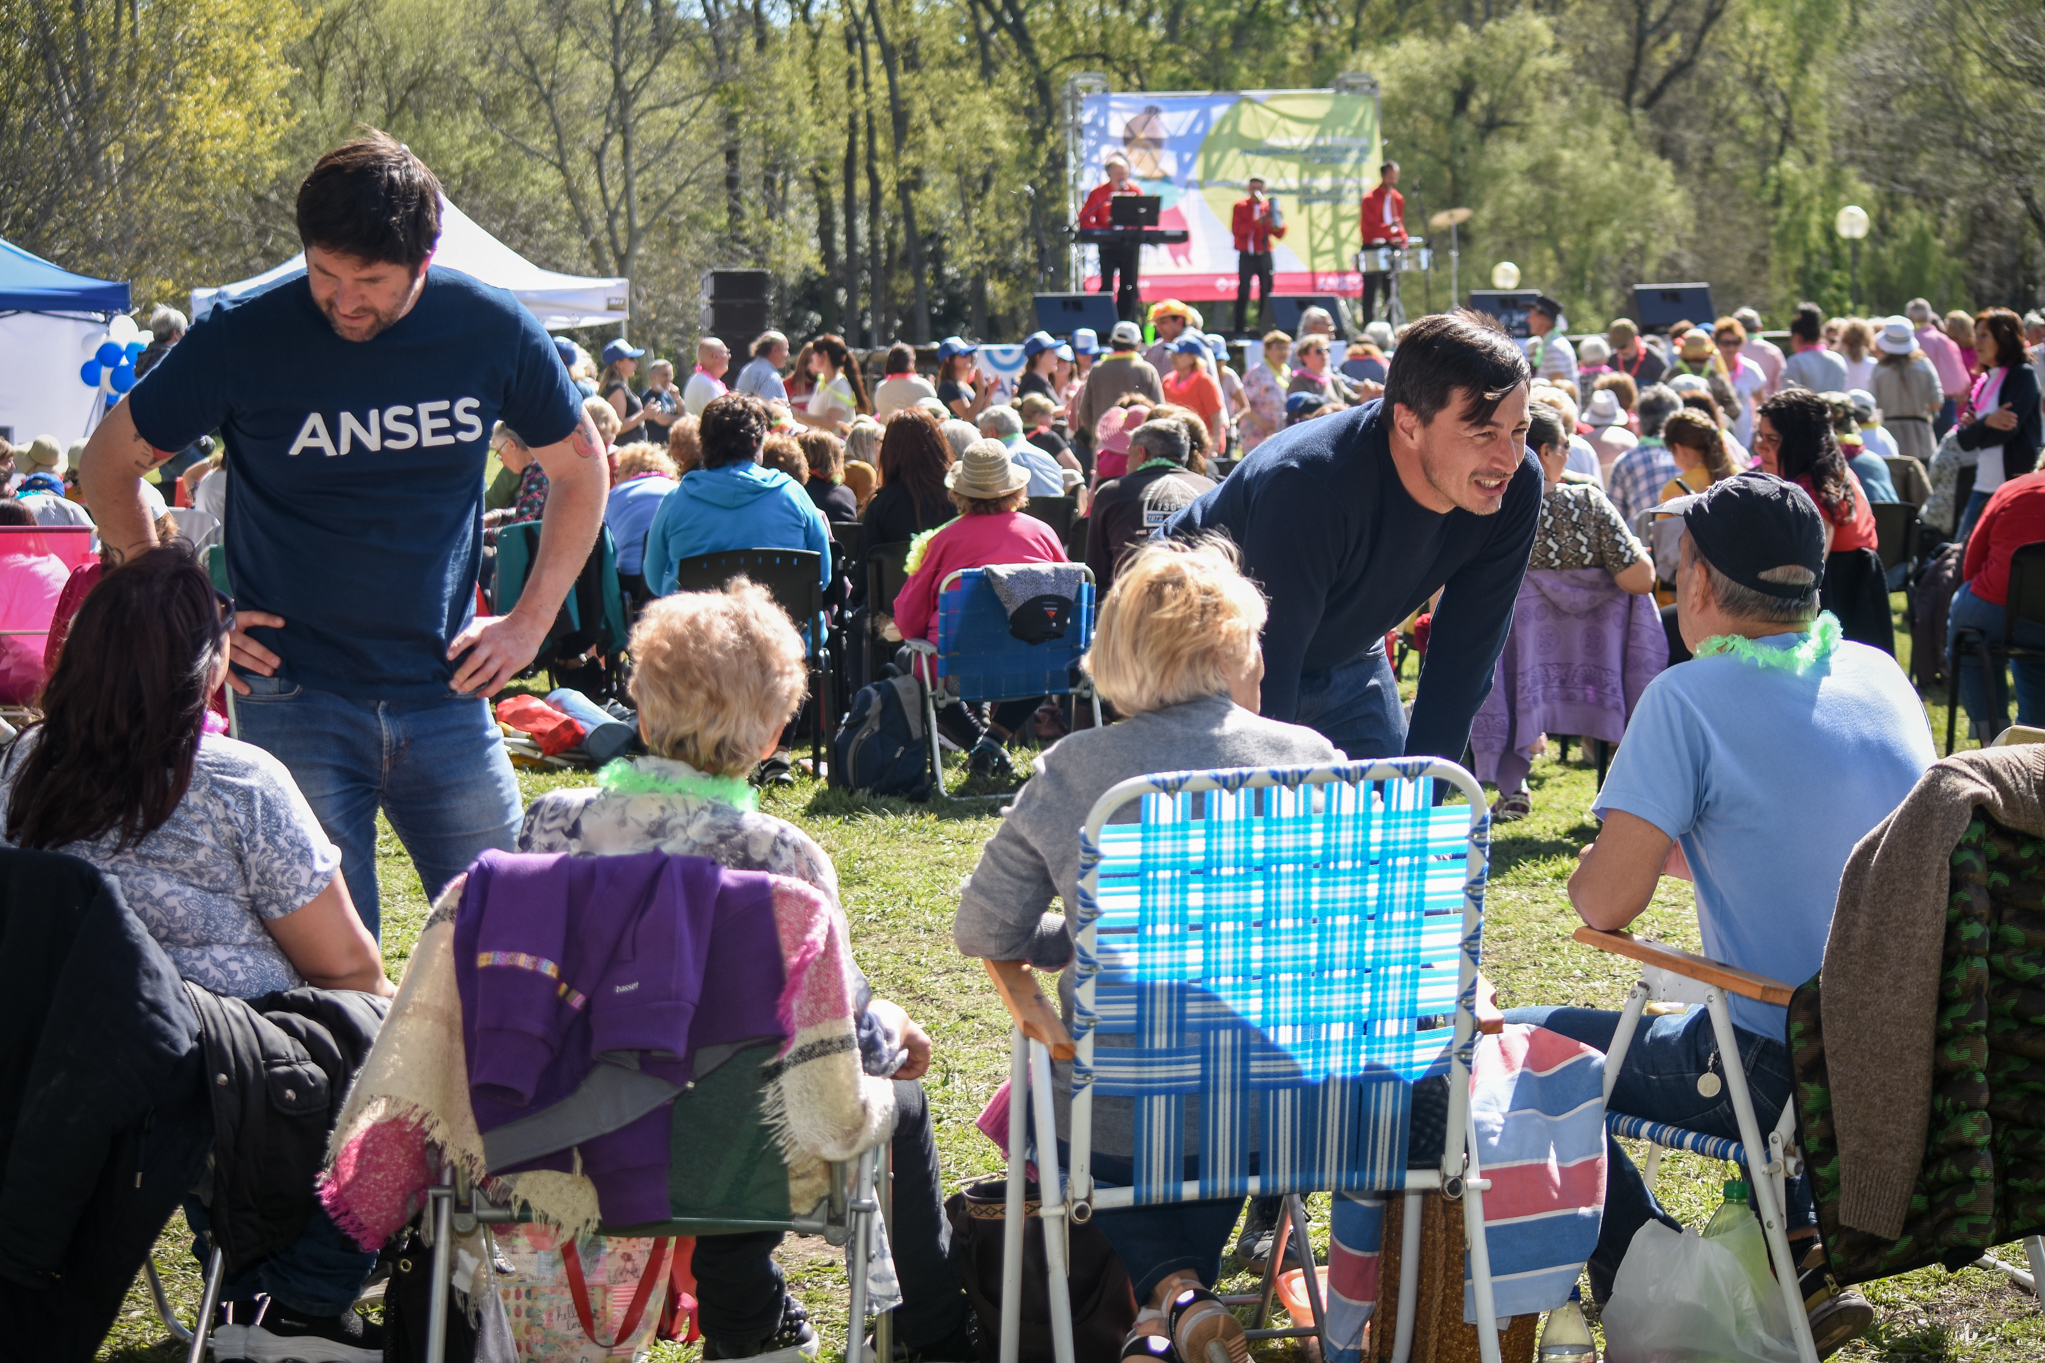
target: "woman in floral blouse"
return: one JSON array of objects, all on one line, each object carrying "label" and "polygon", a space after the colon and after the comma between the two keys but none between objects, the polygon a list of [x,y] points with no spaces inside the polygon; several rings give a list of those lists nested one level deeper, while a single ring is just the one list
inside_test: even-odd
[{"label": "woman in floral blouse", "polygon": [[1263,337],[1263,363],[1252,366],[1242,380],[1247,408],[1240,417],[1237,430],[1245,453],[1286,427],[1285,403],[1292,338],[1284,331],[1274,330]]}]

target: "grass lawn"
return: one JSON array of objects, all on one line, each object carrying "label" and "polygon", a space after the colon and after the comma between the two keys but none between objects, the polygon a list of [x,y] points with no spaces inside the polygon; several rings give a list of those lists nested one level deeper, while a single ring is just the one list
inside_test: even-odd
[{"label": "grass lawn", "polygon": [[[957,956],[949,936],[957,889],[995,823],[977,807],[924,808],[895,801],[863,801],[803,784],[763,800],[761,808],[800,823],[825,848],[838,868],[855,951],[878,992],[900,1001],[930,1031],[937,1047],[928,1089],[948,1186],[1000,1169],[999,1152],[971,1123],[1007,1073],[1008,1031],[1005,1016],[978,963]],[[1563,893],[1577,850],[1597,832],[1588,814],[1597,778],[1578,748],[1567,765],[1550,753],[1534,765],[1534,816],[1501,828],[1494,840],[1483,962],[1507,1006],[1548,1002],[1617,1008],[1633,979],[1619,960],[1576,945],[1569,937],[1578,922]],[[2045,1359],[2045,1323],[2035,1301],[1983,1271],[1932,1268],[1864,1288],[1879,1310],[1877,1329],[1836,1356],[1840,1359],[2004,1363]],[[781,1259],[825,1337],[825,1355],[841,1355],[845,1341],[845,1291],[841,1263],[817,1241],[789,1241]],[[425,915],[425,899],[402,849],[386,827],[379,848],[385,944],[391,975],[397,978]],[[1727,1167],[1676,1152],[1664,1160],[1657,1191],[1685,1223],[1700,1225],[1716,1206]],[[101,1358],[171,1363],[184,1353],[170,1344],[138,1281]],[[1665,879],[1639,930],[1678,945],[1700,947],[1687,884]],[[200,1288],[180,1217],[167,1230],[156,1256],[189,1320]],[[527,799],[549,788],[588,781],[580,774],[521,772]],[[1943,737],[1943,705],[1927,705],[1935,735]],[[2022,1264],[2020,1245],[1999,1250],[2000,1257]],[[667,1348],[656,1357],[679,1361],[684,1351]],[[1276,1359],[1290,1350],[1275,1346],[1261,1353]],[[1325,1229],[1324,1199],[1316,1223]]]}]

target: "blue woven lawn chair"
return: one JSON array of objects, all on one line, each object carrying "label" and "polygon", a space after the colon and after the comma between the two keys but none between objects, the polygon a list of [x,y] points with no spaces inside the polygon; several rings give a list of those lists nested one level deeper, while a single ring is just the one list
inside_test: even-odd
[{"label": "blue woven lawn chair", "polygon": [[[1468,1090],[1477,1031],[1478,964],[1489,841],[1488,809],[1477,780],[1457,765],[1427,758],[1323,766],[1171,773],[1125,780],[1098,799],[1081,834],[1074,1041],[1018,963],[987,963],[1014,1019],[1003,1303],[1020,1301],[1025,1167],[1033,1158],[1039,1171],[1056,1363],[1074,1360],[1061,1220],[1084,1223],[1098,1210],[1258,1195],[1287,1197],[1281,1226],[1311,1258],[1301,1194],[1437,1190],[1463,1202],[1482,1360],[1498,1363],[1494,1303]],[[1135,1098],[1133,1187],[1097,1187],[1090,1170],[1095,1095]],[[1408,1168],[1408,1120],[1415,1081],[1448,1075],[1447,1135],[1438,1167]],[[1051,1061],[1072,1056],[1071,1169],[1061,1178],[1055,1137]],[[1303,1275],[1312,1326],[1249,1330],[1251,1338],[1315,1336],[1331,1355],[1317,1272]],[[1188,1099],[1197,1098],[1198,1179],[1184,1178]],[[1020,1320],[1004,1311],[1000,1361],[1017,1363]],[[1263,1294],[1226,1300],[1267,1309],[1284,1239],[1274,1245]],[[1465,795],[1467,805],[1435,807],[1437,782]],[[1410,1312],[1402,1312],[1396,1357],[1410,1351]]]},{"label": "blue woven lawn chair", "polygon": [[1756,1204],[1792,1328],[1793,1340],[1801,1363],[1819,1363],[1786,1230],[1787,1182],[1804,1168],[1796,1143],[1797,1103],[1788,1101],[1776,1126],[1764,1136],[1757,1120],[1744,1068],[1736,1063],[1722,1067],[1742,1138],[1735,1141],[1612,1111],[1608,1105],[1647,1002],[1655,1000],[1707,1007],[1721,1055],[1740,1055],[1726,997],[1734,993],[1778,1007],[1788,1007],[1795,987],[1699,955],[1620,932],[1604,932],[1584,926],[1573,934],[1579,942],[1634,960],[1640,967],[1639,979],[1629,993],[1607,1055],[1604,1077],[1608,1129],[1616,1136],[1648,1140],[1652,1147],[1642,1174],[1651,1187],[1664,1148],[1682,1149],[1712,1159],[1742,1164]]},{"label": "blue woven lawn chair", "polygon": [[1083,694],[1091,701],[1095,727],[1102,725],[1100,704],[1090,682],[1079,676],[1078,662],[1093,640],[1095,588],[1091,572],[1081,565],[1072,565],[1086,575],[1063,637],[1034,645],[1012,636],[1008,615],[982,569],[957,570],[942,580],[938,596],[938,641],[908,640],[925,684],[926,724],[936,793],[946,797],[935,709],[941,704],[989,702],[1049,695]]}]

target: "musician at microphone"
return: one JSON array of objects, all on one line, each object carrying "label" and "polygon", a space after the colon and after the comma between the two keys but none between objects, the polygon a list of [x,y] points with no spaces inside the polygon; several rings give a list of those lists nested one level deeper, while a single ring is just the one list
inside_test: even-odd
[{"label": "musician at microphone", "polygon": [[[1118,315],[1125,320],[1138,320],[1138,275],[1140,242],[1132,240],[1121,244],[1099,244],[1097,248],[1100,265],[1098,292],[1115,294]],[[1132,177],[1129,162],[1120,152],[1113,152],[1105,159],[1104,168],[1108,178],[1090,192],[1082,207],[1077,224],[1080,229],[1104,229],[1112,227],[1110,202],[1114,195],[1143,193]]]},{"label": "musician at microphone", "polygon": [[1286,229],[1280,208],[1265,195],[1265,180],[1253,175],[1247,182],[1247,196],[1235,203],[1232,216],[1232,230],[1239,263],[1238,292],[1235,309],[1235,332],[1240,335],[1249,331],[1246,319],[1252,281],[1259,281],[1259,310],[1269,301],[1273,285],[1272,240],[1284,238]]},{"label": "musician at microphone", "polygon": [[[1381,166],[1381,185],[1361,198],[1360,221],[1362,244],[1366,251],[1376,247],[1389,246],[1403,248],[1408,240],[1403,218],[1404,200],[1397,188],[1400,172],[1399,163],[1388,161]],[[1366,325],[1375,318],[1375,308],[1380,292],[1384,295],[1389,319],[1391,298],[1396,291],[1396,280],[1390,272],[1372,272],[1364,273],[1361,312]]]}]

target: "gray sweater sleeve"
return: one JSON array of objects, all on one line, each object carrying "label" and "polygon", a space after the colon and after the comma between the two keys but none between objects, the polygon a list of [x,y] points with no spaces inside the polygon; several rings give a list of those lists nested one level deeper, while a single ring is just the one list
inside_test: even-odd
[{"label": "gray sweater sleeve", "polygon": [[[1071,962],[1074,947],[1066,916],[1049,911],[1052,898],[1065,894],[1047,859],[1043,834],[1063,822],[1048,806],[1063,806],[1052,790],[1059,783],[1041,768],[1004,813],[1000,826],[984,846],[977,866],[962,886],[960,906],[954,922],[954,942],[962,954],[994,960],[1025,960],[1038,969],[1059,970]],[[1066,838],[1065,861],[1074,860],[1078,823]]]}]

